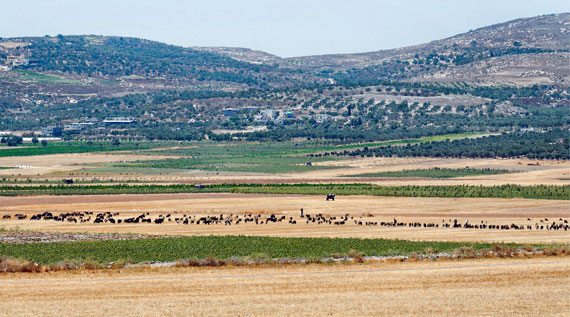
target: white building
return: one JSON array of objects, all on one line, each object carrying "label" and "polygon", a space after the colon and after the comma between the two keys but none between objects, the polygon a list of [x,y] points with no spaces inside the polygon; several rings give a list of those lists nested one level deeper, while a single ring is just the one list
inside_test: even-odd
[{"label": "white building", "polygon": [[85,126],[80,123],[74,122],[75,123],[65,124],[64,127],[63,131],[72,132],[81,132]]},{"label": "white building", "polygon": [[276,112],[274,109],[265,109],[260,111],[259,115],[256,116],[255,120],[258,121],[273,121],[275,118],[277,113]]},{"label": "white building", "polygon": [[41,130],[41,134],[44,136],[60,136],[63,130],[59,127],[55,126],[48,126],[46,127],[42,127]]},{"label": "white building", "polygon": [[109,118],[102,121],[103,124],[130,124],[135,123],[135,120],[129,117],[112,117],[114,118]]},{"label": "white building", "polygon": [[7,58],[6,63],[11,66],[14,67],[23,66],[27,66],[29,63],[29,59],[27,59],[23,54],[18,56],[13,55],[7,56]]}]

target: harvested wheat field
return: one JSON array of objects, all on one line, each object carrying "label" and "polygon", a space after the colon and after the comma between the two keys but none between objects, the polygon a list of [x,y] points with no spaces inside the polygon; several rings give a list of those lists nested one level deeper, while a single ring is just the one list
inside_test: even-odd
[{"label": "harvested wheat field", "polygon": [[[570,234],[565,230],[536,230],[536,225],[547,225],[554,221],[570,221],[570,201],[562,200],[468,198],[420,198],[353,196],[338,196],[335,201],[326,201],[323,196],[302,195],[206,194],[190,194],[122,195],[0,197],[0,216],[22,214],[29,216],[48,211],[53,213],[91,211],[95,213],[105,212],[118,213],[117,219],[131,218],[148,212],[151,219],[170,214],[172,219],[161,224],[147,223],[126,224],[110,223],[78,223],[7,219],[0,220],[0,226],[7,228],[18,228],[27,230],[57,232],[114,232],[168,235],[253,235],[295,237],[337,237],[390,238],[419,240],[502,242],[533,243],[570,242]],[[221,215],[230,216],[261,215],[260,221],[266,219],[273,213],[277,218],[285,217],[285,221],[265,224],[246,223],[227,225],[222,222],[218,224],[183,224],[175,218],[190,217],[196,218]],[[501,230],[453,228],[443,228],[443,224],[451,224],[456,218],[461,226],[467,221],[472,224],[515,225],[532,226],[532,230]],[[300,217],[300,208],[304,209],[305,216],[321,214],[325,217],[349,217],[344,225],[319,224]],[[380,226],[381,221],[392,223],[396,218],[398,223],[427,223],[438,224],[438,228],[426,227]],[[369,222],[377,225],[365,225]]]},{"label": "harvested wheat field", "polygon": [[350,316],[373,315],[466,315],[478,316],[489,314],[505,315],[522,314],[535,315],[565,315],[570,309],[570,257],[521,259],[494,259],[455,261],[353,264],[202,268],[174,268],[164,269],[137,268],[118,271],[82,271],[74,273],[63,272],[47,274],[0,274],[0,310],[8,316],[82,316],[105,315],[138,316],[174,315],[194,316],[215,315],[251,316],[264,315],[339,315]]}]

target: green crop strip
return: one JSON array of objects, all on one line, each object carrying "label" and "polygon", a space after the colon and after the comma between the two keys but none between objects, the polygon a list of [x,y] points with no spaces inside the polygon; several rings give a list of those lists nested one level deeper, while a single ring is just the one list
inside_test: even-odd
[{"label": "green crop strip", "polygon": [[25,145],[19,148],[2,147],[0,150],[0,157],[28,156],[54,154],[77,153],[103,152],[120,151],[131,151],[147,149],[155,147],[164,146],[164,144],[147,142],[143,143],[124,142],[117,146],[113,145],[109,142],[96,143],[92,144],[87,144],[87,142],[55,142],[53,143],[48,143],[45,147],[40,145],[35,146],[29,145]]},{"label": "green crop strip", "polygon": [[[429,248],[434,252],[449,252],[457,248],[465,246],[479,250],[489,248],[495,244],[484,243],[438,242],[374,239],[342,238],[291,238],[269,237],[235,236],[205,236],[201,237],[190,237],[130,240],[35,243],[22,244],[0,243],[0,256],[5,256],[27,260],[44,265],[55,264],[61,261],[82,260],[90,260],[105,264],[110,262],[125,261],[132,263],[138,263],[152,261],[173,261],[190,258],[201,259],[208,257],[223,259],[234,257],[301,258],[313,258],[328,257],[334,254],[348,254],[351,249],[367,256],[383,256],[406,255],[414,253],[423,253]],[[507,246],[517,246],[511,243]]]},{"label": "green crop strip", "polygon": [[456,185],[420,186],[411,185],[399,186],[384,186],[365,184],[282,184],[278,185],[246,184],[242,185],[236,184],[207,185],[200,187],[185,184],[167,185],[133,185],[122,184],[120,185],[58,185],[0,186],[0,196],[39,195],[90,195],[113,194],[148,194],[171,193],[223,193],[276,194],[323,195],[330,193],[334,193],[338,195],[358,195],[381,196],[410,197],[447,197],[452,198],[465,197],[488,198],[516,198],[539,199],[555,199],[570,200],[570,185],[557,186],[553,185],[535,185],[531,186],[511,185],[489,186]]}]

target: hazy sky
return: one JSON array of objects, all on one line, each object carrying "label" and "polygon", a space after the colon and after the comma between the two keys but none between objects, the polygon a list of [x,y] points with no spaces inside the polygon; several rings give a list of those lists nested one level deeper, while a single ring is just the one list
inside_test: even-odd
[{"label": "hazy sky", "polygon": [[15,1],[3,1],[0,5],[0,37],[35,36],[66,34],[87,34],[116,35],[140,37],[183,46],[226,46],[245,47],[261,50],[284,57],[332,53],[364,52],[418,44],[446,37],[480,27],[517,18],[553,13],[570,12],[570,0],[391,0],[280,0],[206,0],[202,1],[152,0],[19,0]]}]

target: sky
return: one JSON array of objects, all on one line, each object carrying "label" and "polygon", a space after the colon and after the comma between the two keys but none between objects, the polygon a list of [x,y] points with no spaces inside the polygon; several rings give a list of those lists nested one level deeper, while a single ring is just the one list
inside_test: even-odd
[{"label": "sky", "polygon": [[0,37],[75,35],[81,34],[114,35],[139,37],[187,47],[198,46],[216,46],[245,47],[285,57],[340,53],[366,52],[418,44],[447,37],[481,27],[518,18],[555,13],[570,12],[570,1],[564,0],[378,0],[208,0],[201,1],[156,0],[20,0],[3,2],[0,6]]}]

